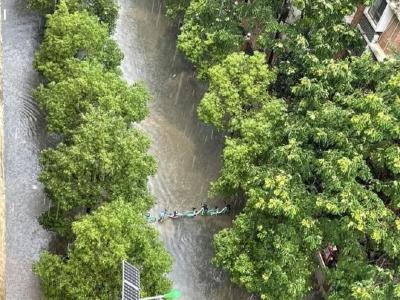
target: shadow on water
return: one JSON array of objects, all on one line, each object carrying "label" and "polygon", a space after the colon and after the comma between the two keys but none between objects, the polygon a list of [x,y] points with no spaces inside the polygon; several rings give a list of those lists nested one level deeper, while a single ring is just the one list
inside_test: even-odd
[{"label": "shadow on water", "polygon": [[[216,134],[212,128],[201,123],[197,118],[196,107],[205,91],[205,86],[195,79],[194,69],[176,50],[177,28],[164,15],[164,8],[160,0],[119,0],[120,16],[114,38],[117,40],[125,56],[122,66],[124,77],[128,82],[144,81],[154,97],[150,105],[150,116],[139,126],[149,135],[152,142],[151,151],[158,161],[158,173],[149,181],[150,188],[157,201],[154,212],[167,208],[171,210],[183,210],[201,206],[207,199],[209,183],[217,177],[221,165],[222,137]],[[226,216],[168,221],[158,226],[162,239],[174,258],[173,270],[170,275],[176,287],[182,291],[184,300],[239,300],[250,299],[250,296],[234,285],[230,283],[225,273],[213,267],[210,262],[213,255],[212,243],[213,235],[223,228],[231,225],[231,219]],[[222,204],[215,200],[208,200],[209,205]]]}]

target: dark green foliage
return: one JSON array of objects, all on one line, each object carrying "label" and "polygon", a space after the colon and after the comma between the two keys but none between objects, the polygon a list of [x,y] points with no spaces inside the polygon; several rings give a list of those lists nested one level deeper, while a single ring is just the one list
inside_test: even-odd
[{"label": "dark green foliage", "polygon": [[[90,13],[98,17],[101,22],[107,25],[110,31],[111,31],[115,28],[115,24],[118,16],[118,6],[115,0],[66,0],[65,2],[68,8],[72,12],[86,10]],[[29,0],[29,7],[37,11],[42,14],[52,14],[56,10],[57,6],[60,2],[59,0]]]},{"label": "dark green foliage", "polygon": [[190,3],[191,0],[165,0],[165,4],[167,9],[167,15],[171,17],[178,17],[182,16],[185,12]]},{"label": "dark green foliage", "polygon": [[88,10],[91,13],[97,16],[101,22],[107,24],[111,32],[115,27],[118,16],[118,6],[116,0],[81,0],[80,8]]},{"label": "dark green foliage", "polygon": [[312,0],[296,1],[274,0],[275,1],[256,0],[248,1],[192,0],[185,13],[184,22],[178,40],[178,47],[197,67],[200,78],[208,78],[207,70],[213,65],[219,63],[229,54],[244,48],[246,33],[252,33],[251,44],[253,49],[265,52],[268,64],[279,66],[279,73],[283,73],[282,80],[279,84],[287,85],[287,80],[295,81],[303,76],[304,69],[309,61],[315,56],[320,59],[330,58],[341,53],[345,50],[350,50],[354,53],[364,48],[361,37],[355,29],[343,23],[344,16],[352,14],[357,4],[361,4],[359,0],[332,0],[316,1]]}]

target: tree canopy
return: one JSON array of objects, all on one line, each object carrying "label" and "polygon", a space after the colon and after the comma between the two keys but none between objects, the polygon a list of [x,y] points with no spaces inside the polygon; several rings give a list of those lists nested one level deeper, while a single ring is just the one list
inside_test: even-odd
[{"label": "tree canopy", "polygon": [[69,249],[66,258],[46,252],[42,253],[40,260],[34,266],[35,273],[39,275],[43,291],[47,299],[63,299],[67,300],[86,299],[120,299],[122,286],[122,261],[125,260],[136,266],[141,272],[141,297],[151,296],[165,293],[171,286],[171,281],[165,276],[171,269],[171,259],[159,240],[157,231],[146,223],[145,219],[137,210],[134,204],[121,201],[115,201],[101,207],[93,214],[73,223],[72,227],[76,239]]},{"label": "tree canopy", "polygon": [[212,65],[222,60],[228,54],[240,48],[241,33],[233,10],[233,1],[226,1],[221,5],[221,1],[206,1],[200,0],[198,1],[191,1],[190,5],[186,11],[183,25],[178,40],[178,48],[197,66],[199,76],[205,78],[207,69]]},{"label": "tree canopy", "polygon": [[149,95],[147,91],[143,85],[139,83],[130,86],[115,73],[105,71],[102,65],[86,61],[80,62],[72,61],[67,62],[65,76],[63,80],[56,82],[52,82],[46,86],[42,85],[35,91],[34,96],[46,113],[48,131],[66,136],[71,135],[76,128],[81,124],[83,115],[89,111],[94,107],[108,112],[108,114],[122,117],[127,124],[143,120],[148,113],[147,102]]},{"label": "tree canopy", "polygon": [[123,56],[115,41],[109,37],[108,30],[106,26],[99,23],[97,18],[91,15],[86,11],[69,12],[66,4],[63,0],[54,14],[48,17],[44,39],[36,55],[34,63],[37,70],[43,74],[49,81],[59,80],[65,78],[64,70],[69,60],[73,59],[79,61],[87,60],[100,62],[107,70],[116,71],[121,61]]},{"label": "tree canopy", "polygon": [[[39,221],[45,228],[56,233],[58,256],[45,251],[33,268],[40,279],[44,296],[48,299],[116,299],[121,298],[121,265],[123,260],[128,260],[141,270],[142,296],[165,293],[172,283],[165,277],[171,266],[171,258],[163,247],[155,230],[147,225],[144,216],[153,202],[147,187],[148,176],[155,174],[155,159],[148,154],[149,140],[133,123],[140,121],[147,115],[147,101],[150,95],[142,84],[137,83],[130,86],[120,78],[119,65],[123,55],[117,45],[109,36],[109,27],[99,22],[99,18],[93,15],[93,10],[101,17],[105,4],[116,5],[113,1],[60,1],[54,14],[49,15],[43,42],[36,56],[35,67],[44,75],[45,81],[33,94],[47,115],[47,129],[61,138],[57,146],[42,151],[41,156],[42,169],[39,178],[52,205],[49,210],[40,216]],[[92,9],[83,10],[82,3],[88,3]]]},{"label": "tree canopy", "polygon": [[208,79],[209,87],[198,108],[199,118],[226,133],[221,176],[213,185],[212,194],[237,195],[245,199],[245,208],[235,220],[233,226],[220,232],[215,239],[215,263],[228,271],[233,280],[264,299],[300,299],[311,289],[311,276],[317,267],[316,254],[332,245],[340,249],[333,265],[324,269],[331,299],[396,299],[400,297],[399,276],[399,169],[400,149],[398,143],[399,129],[399,61],[375,64],[369,56],[356,57],[364,48],[361,35],[343,21],[364,1],[352,0],[312,0],[240,1],[191,0],[182,6],[173,1],[165,1],[168,7],[174,14],[185,14],[177,47],[197,66],[199,78]]},{"label": "tree canopy", "polygon": [[[184,20],[178,40],[178,48],[197,66],[199,78],[208,78],[207,70],[212,66],[219,63],[230,53],[239,51],[245,47],[247,33],[251,34],[249,41],[252,48],[266,53],[269,63],[279,67],[286,78],[281,81],[290,82],[302,76],[303,66],[310,56],[316,56],[320,59],[333,57],[345,50],[351,50],[356,53],[363,49],[362,39],[355,29],[343,23],[344,16],[351,15],[356,5],[363,1],[355,0],[326,0],[322,1],[302,0],[293,1],[283,0],[268,1],[258,0],[247,1],[191,0],[189,5],[185,11]],[[172,10],[176,9],[176,2],[167,1],[167,6]],[[178,6],[180,11],[182,7]]]},{"label": "tree canopy", "polygon": [[[338,254],[323,270],[331,299],[400,299],[399,255],[400,247],[400,145],[400,64],[398,60],[377,64],[368,56],[355,57],[363,47],[360,35],[342,20],[362,1],[354,0],[304,0],[244,1],[196,0],[186,1],[166,0],[170,15],[184,16],[177,46],[197,67],[199,77],[210,81],[198,110],[200,118],[226,133],[221,176],[213,185],[212,194],[239,196],[245,200],[244,207],[231,226],[215,236],[215,264],[227,270],[233,281],[265,299],[301,299],[312,289],[312,274],[318,266],[316,255],[334,245]],[[123,55],[109,35],[110,27],[99,22],[104,5],[112,2],[90,2],[93,9],[85,10],[79,0],[61,2],[53,15],[49,16],[44,40],[34,64],[48,82],[34,94],[48,114],[49,130],[65,137],[59,146],[43,151],[41,180],[53,205],[41,218],[41,223],[73,243],[65,259],[45,252],[34,268],[41,279],[45,294],[50,299],[107,299],[120,296],[120,260],[126,259],[142,268],[148,275],[143,295],[163,292],[170,286],[164,275],[170,267],[170,260],[162,249],[153,230],[147,227],[142,215],[150,207],[152,200],[147,190],[147,177],[155,173],[155,161],[148,154],[149,140],[131,124],[145,117],[148,94],[140,84],[129,86],[119,79],[118,67]],[[49,4],[43,0],[37,0],[37,7]],[[155,251],[148,254],[140,252],[153,247]],[[95,3],[101,5],[96,13]],[[93,215],[83,215],[94,210]]]},{"label": "tree canopy", "polygon": [[[118,6],[115,0],[66,0],[65,3],[68,7],[71,12],[86,10],[92,14],[98,17],[101,22],[106,24],[111,32],[115,28],[115,24],[118,16]],[[56,0],[29,0],[29,7],[37,11],[42,14],[49,14],[54,13],[60,1]]]},{"label": "tree canopy", "polygon": [[[231,228],[223,230],[215,239],[216,255],[214,262],[229,271],[233,280],[265,299],[298,299],[309,290],[312,271],[316,268],[315,254],[331,243],[341,250],[336,267],[325,269],[332,299],[398,299],[399,295],[398,274],[400,225],[398,199],[399,195],[399,170],[400,150],[398,138],[400,132],[399,113],[399,66],[389,62],[384,66],[372,64],[368,56],[339,62],[328,60],[319,61],[309,68],[307,73],[292,90],[292,98],[288,101],[259,93],[261,100],[251,108],[231,113],[229,104],[222,109],[227,125],[240,118],[239,126],[227,126],[233,133],[226,141],[222,174],[214,186],[214,192],[226,194],[243,193],[246,198],[246,206]],[[247,68],[235,68],[238,55],[234,54],[220,65],[210,70],[212,77],[209,91],[200,107],[200,116],[220,128],[220,118],[204,118],[203,107],[208,111],[219,110],[221,103],[237,103],[238,94],[243,95],[252,84],[241,86],[236,79],[251,73]],[[227,92],[232,85],[239,90],[234,93],[218,94],[220,85]],[[266,73],[253,66],[252,71],[260,75]],[[214,76],[217,68],[219,72],[225,76]],[[259,58],[260,68],[267,68]],[[259,85],[269,84],[265,78]],[[211,93],[214,101],[208,101]]]},{"label": "tree canopy", "polygon": [[[62,222],[60,228],[52,228],[59,225],[55,220],[63,221],[63,217],[78,209],[93,209],[105,202],[120,198],[128,202],[135,202],[137,209],[146,212],[150,207],[152,201],[147,190],[147,178],[155,173],[156,168],[154,159],[147,154],[149,147],[149,140],[137,128],[128,128],[122,118],[114,117],[100,110],[94,109],[83,117],[83,124],[76,130],[69,145],[61,144],[55,149],[49,149],[42,152],[41,162],[43,170],[40,175],[40,181],[44,184],[46,193],[53,203],[53,209],[42,215],[42,223],[47,227],[62,233],[61,230],[67,229]],[[141,199],[138,203],[136,199]]]},{"label": "tree canopy", "polygon": [[244,119],[248,118],[256,112],[270,97],[267,90],[269,86],[276,78],[275,73],[264,66],[265,58],[263,54],[257,53],[253,56],[249,56],[242,53],[234,53],[228,56],[222,65],[216,65],[209,70],[209,88],[207,92],[204,96],[198,109],[199,115],[204,122],[210,123],[218,128],[230,133],[235,132],[240,128]]},{"label": "tree canopy", "polygon": [[165,0],[165,4],[167,8],[167,15],[171,17],[182,17],[190,3],[190,0]]}]

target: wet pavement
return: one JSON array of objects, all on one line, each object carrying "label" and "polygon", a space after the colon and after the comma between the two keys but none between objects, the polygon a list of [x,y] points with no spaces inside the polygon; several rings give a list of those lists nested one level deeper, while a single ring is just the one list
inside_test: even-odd
[{"label": "wet pavement", "polygon": [[38,158],[39,151],[44,145],[44,126],[43,119],[35,103],[30,96],[32,89],[38,85],[38,74],[33,70],[32,63],[35,50],[39,42],[40,18],[26,8],[26,0],[4,0],[2,9],[6,9],[6,18],[3,22],[4,60],[4,74],[5,160],[6,190],[6,289],[7,299],[16,300],[40,299],[40,293],[38,279],[32,273],[32,262],[38,259],[41,250],[47,248],[51,236],[38,224],[37,218],[45,208],[44,196],[41,185],[37,182],[37,175],[39,171]]},{"label": "wet pavement", "polygon": [[[120,8],[120,17],[118,21],[115,36],[125,56],[122,66],[124,77],[128,82],[143,81],[154,96],[150,106],[150,116],[140,125],[152,139],[152,153],[158,161],[158,171],[155,177],[150,179],[150,189],[157,202],[153,210],[154,214],[167,207],[168,211],[190,209],[199,206],[206,201],[210,181],[216,179],[221,164],[222,138],[213,132],[212,128],[204,125],[197,119],[196,108],[206,88],[194,78],[194,70],[176,50],[176,40],[177,28],[164,15],[164,10],[160,0],[119,0]],[[251,299],[242,290],[230,283],[224,272],[213,267],[210,262],[213,254],[212,241],[214,233],[231,224],[230,216],[219,217],[200,217],[193,219],[168,220],[162,224],[157,225],[166,246],[174,258],[173,270],[169,277],[174,281],[175,287],[182,291],[184,300],[240,300]],[[217,204],[222,208],[223,203],[208,199],[209,206]]]}]

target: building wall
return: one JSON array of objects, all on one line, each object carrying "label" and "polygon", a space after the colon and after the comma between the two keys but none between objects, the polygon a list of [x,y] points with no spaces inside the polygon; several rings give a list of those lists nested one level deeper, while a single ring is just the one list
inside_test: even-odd
[{"label": "building wall", "polygon": [[393,16],[387,28],[382,34],[379,39],[378,42],[380,46],[385,52],[386,53],[391,53],[393,49],[395,49],[400,50],[400,23],[399,19],[395,16]]},{"label": "building wall", "polygon": [[389,5],[387,5],[379,21],[376,25],[376,32],[384,32],[388,25],[391,21],[393,17],[394,14],[393,11]]},{"label": "building wall", "polygon": [[351,22],[352,27],[353,26],[356,26],[360,22],[363,17],[363,14],[365,9],[365,5],[359,5],[358,4],[357,9]]}]

